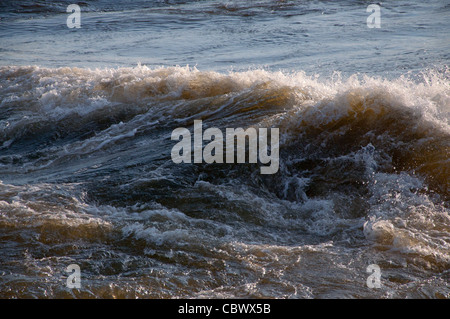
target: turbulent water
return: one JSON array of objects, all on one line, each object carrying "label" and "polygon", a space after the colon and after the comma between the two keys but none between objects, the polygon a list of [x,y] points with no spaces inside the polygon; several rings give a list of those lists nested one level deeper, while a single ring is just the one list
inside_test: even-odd
[{"label": "turbulent water", "polygon": [[[409,1],[383,2],[380,30],[366,28],[368,2],[288,1],[152,1],[82,2],[82,28],[69,30],[65,23],[67,2],[26,1],[0,4],[0,298],[450,298],[450,86],[448,21],[450,3],[436,0],[424,5]],[[205,128],[280,128],[280,169],[275,175],[261,175],[259,164],[175,164],[171,158],[171,132],[178,127],[193,129],[193,120],[202,120]],[[67,266],[77,263],[81,271],[81,289],[66,288]],[[366,266],[377,264],[381,271],[381,288],[368,288]]]}]

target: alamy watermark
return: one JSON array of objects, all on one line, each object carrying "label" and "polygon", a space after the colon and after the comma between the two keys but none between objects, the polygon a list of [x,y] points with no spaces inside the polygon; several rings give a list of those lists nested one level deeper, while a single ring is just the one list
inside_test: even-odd
[{"label": "alamy watermark", "polygon": [[[71,4],[67,7],[66,12],[71,14],[67,17],[66,24],[68,28],[81,28],[81,9],[79,5],[75,4]],[[376,4],[371,4],[367,6],[366,11],[371,13],[367,18],[366,24],[368,28],[381,28],[381,7]]]},{"label": "alamy watermark", "polygon": [[72,4],[67,7],[66,13],[72,13],[67,17],[66,24],[68,28],[81,28],[81,10],[79,5],[75,4]]},{"label": "alamy watermark", "polygon": [[367,19],[367,27],[370,28],[381,28],[381,10],[380,6],[375,4],[372,4],[367,7],[366,12],[370,12],[373,13],[369,15]]},{"label": "alamy watermark", "polygon": [[366,268],[366,272],[370,274],[367,278],[366,283],[368,288],[381,288],[381,271],[380,267],[376,264],[371,264]]},{"label": "alamy watermark", "polygon": [[66,281],[66,287],[71,289],[75,288],[80,289],[81,287],[81,271],[79,265],[75,264],[71,264],[66,268],[65,272],[70,273]]},{"label": "alamy watermark", "polygon": [[[268,164],[260,168],[260,174],[276,174],[279,169],[279,128],[270,128],[270,146],[269,142],[269,129],[265,128],[256,129],[252,127],[246,129],[240,128],[226,128],[224,133],[218,128],[213,127],[206,129],[203,133],[202,120],[194,120],[193,141],[192,134],[187,128],[181,127],[172,130],[171,140],[178,141],[171,150],[171,159],[175,163],[219,163],[246,163],[247,158],[249,163],[257,163]],[[368,276],[366,282],[368,289],[381,288],[381,268],[376,264],[371,264],[366,269]],[[70,264],[65,271],[71,274],[67,277],[66,284],[67,288],[81,288],[81,268],[76,264]],[[381,28],[381,7],[376,4],[371,4],[366,8],[366,12],[371,13],[367,18],[366,22],[368,28]],[[79,5],[72,4],[67,7],[68,16],[66,22],[67,28],[81,28],[81,10]],[[203,147],[203,141],[209,142]],[[246,157],[246,149],[248,149],[248,153]]]},{"label": "alamy watermark", "polygon": [[[174,130],[171,135],[171,139],[180,141],[172,147],[171,158],[174,163],[192,163],[192,149],[193,151],[193,163],[235,163],[235,145],[236,147],[236,163],[246,163],[246,140],[248,140],[248,163],[257,163],[259,158],[260,164],[269,164],[260,168],[261,174],[275,174],[279,169],[279,128],[270,128],[270,153],[268,142],[268,128],[262,128],[256,129],[252,127],[246,129],[238,128],[226,128],[225,133],[225,138],[221,130],[213,127],[206,129],[203,133],[202,120],[194,120],[193,145],[192,144],[191,132],[186,128],[181,127]],[[209,142],[203,149],[203,141],[209,141]],[[224,151],[224,141],[226,146]]]}]

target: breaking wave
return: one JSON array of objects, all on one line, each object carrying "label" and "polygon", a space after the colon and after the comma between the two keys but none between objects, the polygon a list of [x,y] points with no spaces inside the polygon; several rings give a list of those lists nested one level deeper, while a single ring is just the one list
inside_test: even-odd
[{"label": "breaking wave", "polygon": [[[46,269],[53,274],[58,271],[58,258],[82,263],[92,279],[80,296],[144,296],[167,297],[173,294],[191,296],[252,296],[305,297],[330,296],[318,287],[331,286],[336,277],[342,280],[342,295],[365,296],[360,283],[367,260],[378,263],[386,269],[389,282],[379,293],[383,296],[444,296],[450,293],[445,283],[450,265],[450,219],[448,210],[450,170],[450,85],[448,69],[392,79],[376,78],[357,74],[344,79],[337,73],[326,79],[299,72],[289,74],[262,70],[222,73],[201,71],[188,67],[149,68],[141,65],[133,68],[102,69],[19,67],[0,67],[0,223],[2,240],[9,239],[27,246],[32,262],[23,267]],[[208,127],[278,127],[280,131],[280,172],[262,177],[254,164],[174,164],[170,158],[170,131],[181,126],[191,128],[198,118]],[[12,269],[20,261],[11,248],[6,255],[7,265],[3,272],[10,288],[1,292],[3,296],[24,296],[41,292],[15,279]],[[97,276],[117,276],[122,273],[130,274],[120,288],[102,285]],[[46,292],[53,296],[65,296],[66,291],[56,289],[49,278]],[[318,263],[329,272],[316,281]],[[423,272],[431,274],[432,280],[421,280]],[[99,252],[102,260],[89,262]]]}]

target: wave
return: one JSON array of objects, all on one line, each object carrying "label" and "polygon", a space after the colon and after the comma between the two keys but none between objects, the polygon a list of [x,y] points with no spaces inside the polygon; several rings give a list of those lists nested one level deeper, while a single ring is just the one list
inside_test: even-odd
[{"label": "wave", "polygon": [[293,156],[288,156],[290,161],[295,161],[299,169],[309,161],[353,153],[370,144],[385,158],[384,171],[409,171],[424,176],[431,187],[443,194],[449,194],[450,94],[447,69],[440,73],[429,73],[418,83],[406,77],[390,80],[355,75],[344,80],[337,75],[330,79],[320,80],[315,76],[308,76],[301,72],[290,74],[260,70],[224,74],[213,72],[203,72],[194,68],[180,67],[150,69],[145,67],[94,70],[75,68],[48,69],[32,66],[28,67],[0,67],[1,96],[0,113],[0,143],[4,151],[39,141],[44,145],[65,138],[75,139],[73,147],[89,146],[92,152],[135,135],[147,125],[158,123],[158,127],[191,126],[195,118],[219,127],[259,126],[280,128],[282,152],[287,149]]},{"label": "wave", "polygon": [[[123,256],[125,249],[137,254],[130,257],[139,267],[133,270],[138,281],[148,275],[142,270],[163,263],[160,276],[170,289],[163,289],[157,295],[222,296],[250,293],[246,284],[237,280],[231,292],[214,284],[203,287],[209,272],[245,271],[254,280],[271,267],[288,272],[286,277],[274,279],[284,297],[296,292],[306,297],[313,297],[306,274],[315,279],[317,264],[327,260],[327,267],[335,267],[323,281],[333,283],[338,268],[342,278],[352,278],[356,267],[366,267],[367,258],[376,260],[379,255],[391,262],[381,265],[389,272],[408,263],[408,277],[392,275],[391,282],[415,282],[425,271],[434,273],[434,286],[441,285],[450,262],[449,211],[450,82],[447,69],[392,79],[376,78],[357,74],[345,79],[336,74],[328,78],[298,72],[288,73],[259,70],[223,73],[204,71],[188,67],[149,68],[145,66],[112,69],[52,68],[8,66],[0,68],[0,222],[4,239],[36,244],[38,254],[44,255],[51,251],[61,258],[76,249],[72,240],[79,240],[87,247],[86,254],[96,254],[100,241],[105,255],[91,267],[102,274],[114,274],[126,268]],[[273,175],[261,175],[256,164],[174,164],[170,158],[172,130],[180,126],[191,128],[198,118],[205,127],[278,127],[280,131],[280,171]],[[186,292],[181,284],[172,284],[173,278],[181,278],[182,269],[175,266],[196,268],[200,275],[198,281],[192,281],[193,291]],[[261,280],[257,296],[272,296],[272,287]],[[148,289],[124,282],[133,296]],[[48,270],[53,260],[32,261]],[[103,294],[94,282],[90,288],[96,295]],[[448,287],[435,290],[445,295]],[[223,266],[223,260],[231,261],[228,267]],[[301,261],[302,267],[289,267]],[[348,290],[360,285],[352,282]],[[297,286],[300,276],[304,287]],[[362,248],[366,257],[358,257]],[[357,291],[362,297],[368,292]]]}]

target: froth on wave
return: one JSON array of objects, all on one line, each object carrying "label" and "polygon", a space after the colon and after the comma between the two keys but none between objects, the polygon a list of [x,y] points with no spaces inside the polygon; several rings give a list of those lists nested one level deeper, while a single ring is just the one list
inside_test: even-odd
[{"label": "froth on wave", "polygon": [[[207,72],[188,67],[150,68],[143,66],[116,69],[42,68],[34,66],[18,67],[0,67],[1,98],[0,111],[0,144],[4,150],[28,142],[41,139],[45,144],[69,136],[82,140],[94,139],[94,144],[109,144],[97,136],[106,130],[105,139],[115,139],[114,134],[133,137],[142,125],[142,120],[150,122],[155,121],[162,125],[191,125],[194,118],[225,126],[280,126],[283,149],[294,149],[300,159],[307,157],[314,159],[354,152],[370,144],[390,158],[390,170],[408,170],[422,175],[432,187],[445,195],[449,194],[450,102],[448,71],[430,73],[418,81],[406,77],[390,80],[355,75],[343,80],[337,75],[329,79],[322,79],[299,72],[290,74],[260,70],[227,73]],[[118,123],[126,123],[122,130],[110,130]],[[141,122],[135,120],[140,116]]]}]

